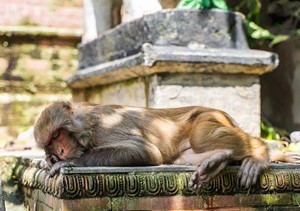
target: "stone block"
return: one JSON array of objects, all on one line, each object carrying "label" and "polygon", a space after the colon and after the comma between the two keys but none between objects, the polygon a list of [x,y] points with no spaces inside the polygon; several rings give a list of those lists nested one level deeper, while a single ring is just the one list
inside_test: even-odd
[{"label": "stone block", "polygon": [[260,130],[259,126],[260,122],[260,86],[258,76],[238,74],[237,75],[221,74],[167,74],[165,75],[157,75],[151,78],[148,103],[148,107],[160,108],[171,107],[192,106],[196,105],[216,108],[224,111],[231,115],[244,130],[254,135],[260,135]]}]

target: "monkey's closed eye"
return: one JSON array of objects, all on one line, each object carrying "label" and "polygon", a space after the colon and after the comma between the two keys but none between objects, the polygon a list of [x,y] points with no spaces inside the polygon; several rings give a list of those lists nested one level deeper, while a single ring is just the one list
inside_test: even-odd
[{"label": "monkey's closed eye", "polygon": [[56,139],[60,136],[61,132],[60,130],[56,130],[52,135],[52,138],[55,139]]}]

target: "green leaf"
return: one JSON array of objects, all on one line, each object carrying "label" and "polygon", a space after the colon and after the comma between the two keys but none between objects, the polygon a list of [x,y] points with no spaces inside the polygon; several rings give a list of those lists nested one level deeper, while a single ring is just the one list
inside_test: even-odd
[{"label": "green leaf", "polygon": [[203,7],[203,0],[181,0],[178,4],[176,8],[181,9],[202,9]]},{"label": "green leaf", "polygon": [[211,0],[203,0],[203,8],[210,8],[211,6]]},{"label": "green leaf", "polygon": [[261,123],[261,137],[262,137],[268,140],[280,140],[280,135],[276,130],[276,129],[263,123],[262,121]]},{"label": "green leaf", "polygon": [[273,47],[275,45],[285,41],[289,39],[291,37],[288,35],[276,35],[273,39],[271,43],[270,42],[269,47]]},{"label": "green leaf", "polygon": [[269,31],[259,26],[253,22],[251,21],[247,21],[246,19],[245,23],[246,29],[251,38],[256,39],[273,39],[275,36]]},{"label": "green leaf", "polygon": [[225,0],[181,0],[178,4],[176,8],[181,9],[205,9],[216,8],[226,10],[228,10],[228,7]]},{"label": "green leaf", "polygon": [[259,21],[260,12],[261,8],[261,2],[258,0],[248,0],[247,2],[248,14],[246,15],[248,20],[253,21],[256,23],[260,22]]},{"label": "green leaf", "polygon": [[211,0],[212,6],[212,8],[216,8],[224,10],[228,10],[228,7],[225,0]]}]

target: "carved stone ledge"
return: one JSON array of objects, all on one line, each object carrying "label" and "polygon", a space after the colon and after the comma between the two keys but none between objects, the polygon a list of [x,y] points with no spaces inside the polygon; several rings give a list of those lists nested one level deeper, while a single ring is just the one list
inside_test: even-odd
[{"label": "carved stone ledge", "polygon": [[230,166],[224,173],[196,192],[191,190],[188,185],[188,181],[191,174],[196,168],[193,166],[177,166],[177,165],[150,167],[102,167],[80,168],[66,168],[62,169],[60,174],[50,178],[47,170],[38,164],[30,163],[24,163],[24,165],[17,170],[17,174],[23,186],[33,189],[37,188],[56,197],[66,199],[71,199],[95,197],[133,197],[156,196],[169,196],[182,195],[186,196],[199,195],[212,195],[235,194],[241,193],[244,194],[260,194],[286,192],[300,192],[300,168],[296,165],[272,165],[268,171],[261,175],[260,179],[256,186],[249,189],[242,188],[237,178],[238,166]]},{"label": "carved stone ledge", "polygon": [[275,164],[271,166],[269,170],[262,174],[257,184],[249,189],[242,188],[237,178],[238,166],[231,166],[222,174],[196,192],[189,189],[188,182],[191,173],[197,168],[194,166],[186,166],[168,165],[148,167],[100,167],[78,168],[65,168],[57,175],[51,178],[48,173],[48,171],[44,166],[43,162],[32,162],[24,158],[22,163],[16,170],[16,178],[18,178],[25,195],[25,203],[30,208],[38,207],[41,209],[48,209],[61,210],[63,206],[65,210],[108,209],[117,209],[121,210],[128,209],[194,209],[236,207],[267,207],[272,206],[295,207],[300,201],[299,193],[300,191],[300,169],[298,165],[283,165]]}]

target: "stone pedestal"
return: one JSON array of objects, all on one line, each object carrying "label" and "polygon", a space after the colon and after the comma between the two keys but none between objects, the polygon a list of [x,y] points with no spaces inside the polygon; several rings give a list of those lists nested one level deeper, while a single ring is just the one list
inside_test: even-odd
[{"label": "stone pedestal", "polygon": [[272,53],[248,49],[248,47],[242,25],[243,18],[241,14],[227,12],[216,10],[207,11],[189,10],[164,10],[121,25],[105,32],[102,36],[91,42],[80,46],[79,69],[77,73],[67,80],[73,91],[73,97],[75,101],[86,101],[105,104],[123,104],[152,107],[174,107],[195,105],[208,106],[224,110],[234,117],[243,129],[255,135],[260,135],[260,85],[258,76],[272,70],[278,65],[277,55]]}]

